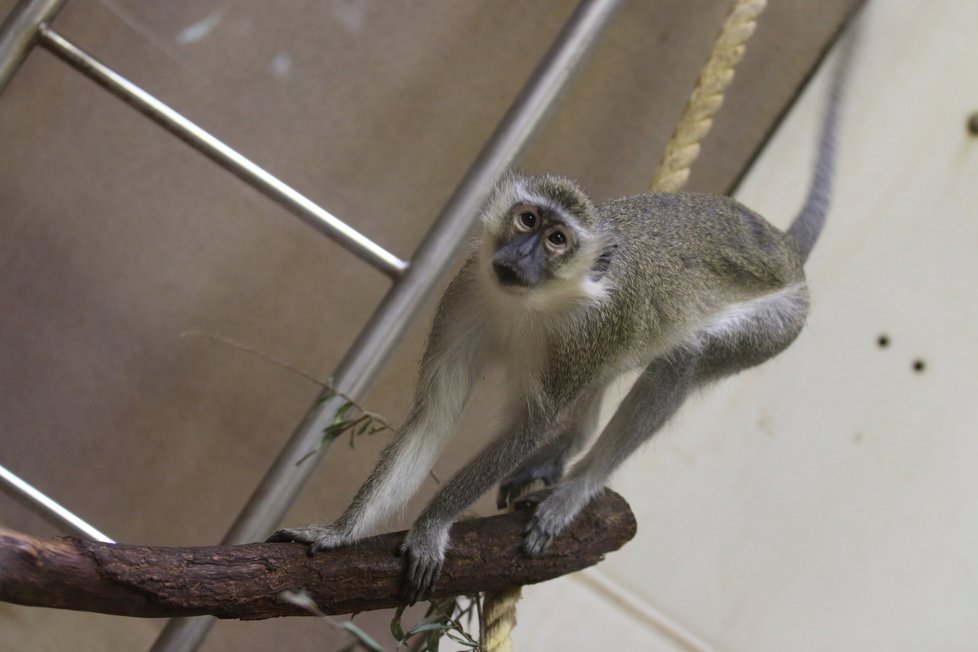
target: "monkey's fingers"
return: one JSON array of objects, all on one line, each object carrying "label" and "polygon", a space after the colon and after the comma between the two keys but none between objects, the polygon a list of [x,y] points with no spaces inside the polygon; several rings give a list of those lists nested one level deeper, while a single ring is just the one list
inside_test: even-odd
[{"label": "monkey's fingers", "polygon": [[443,560],[434,556],[419,554],[406,544],[401,546],[401,552],[406,558],[406,570],[404,582],[402,586],[402,596],[407,603],[412,605],[419,601],[426,600],[429,595],[442,566]]},{"label": "monkey's fingers", "polygon": [[302,541],[302,529],[279,529],[265,539],[266,542],[297,542],[308,543],[308,541]]}]

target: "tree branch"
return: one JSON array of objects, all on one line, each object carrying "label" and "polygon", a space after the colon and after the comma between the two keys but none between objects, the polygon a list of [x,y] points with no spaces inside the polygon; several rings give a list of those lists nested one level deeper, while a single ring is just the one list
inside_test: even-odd
[{"label": "tree branch", "polygon": [[[304,545],[292,543],[258,543],[232,546],[176,548],[90,542],[74,538],[40,539],[0,528],[0,600],[21,604],[144,617],[163,617],[204,615],[251,620],[294,615],[310,615],[305,609],[278,600],[283,591],[304,589],[326,614],[339,614],[397,606],[403,567],[396,553],[404,532],[379,535],[350,546],[309,556]],[[592,503],[540,558],[530,559],[519,551],[524,528],[532,513],[530,509],[457,523],[452,530],[451,547],[431,598],[511,588],[536,583],[591,566],[635,536],[636,520],[621,496],[607,490]]]}]

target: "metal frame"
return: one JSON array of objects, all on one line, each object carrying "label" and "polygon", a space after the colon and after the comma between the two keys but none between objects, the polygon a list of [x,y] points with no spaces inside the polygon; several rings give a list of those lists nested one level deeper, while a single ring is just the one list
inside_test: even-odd
[{"label": "metal frame", "polygon": [[[623,0],[582,0],[457,187],[409,262],[399,259],[197,125],[117,73],[53,30],[49,25],[67,0],[21,0],[0,27],[0,93],[36,44],[43,47],[301,219],[392,279],[392,286],[332,376],[335,389],[354,399],[364,396],[422,306],[455,257],[495,182],[520,156],[616,12]],[[323,432],[346,400],[328,392],[319,397],[271,466],[222,542],[232,544],[263,539],[280,521],[327,450],[323,445],[314,457],[297,466],[297,462],[320,444]],[[108,538],[0,466],[0,486],[65,527],[84,536],[101,540]],[[152,648],[156,652],[198,649],[214,621],[214,618],[171,619]]]},{"label": "metal frame", "polygon": [[115,543],[112,539],[48,496],[40,491],[0,464],[0,488],[13,496],[30,509],[38,513],[60,529],[84,538],[107,543]]}]

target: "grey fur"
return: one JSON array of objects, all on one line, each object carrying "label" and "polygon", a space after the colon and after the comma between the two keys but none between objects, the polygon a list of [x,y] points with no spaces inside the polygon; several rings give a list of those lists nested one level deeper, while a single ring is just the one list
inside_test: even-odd
[{"label": "grey fur", "polygon": [[[406,558],[405,598],[411,603],[428,595],[444,559],[451,525],[468,505],[499,482],[499,506],[509,505],[539,479],[550,487],[529,497],[537,508],[526,532],[523,550],[538,556],[594,496],[621,462],[663,426],[696,387],[761,363],[785,349],[799,334],[808,312],[808,295],[802,266],[824,222],[837,109],[831,107],[822,134],[819,168],[805,209],[785,234],[732,198],[692,193],[638,195],[595,206],[575,182],[559,176],[526,177],[512,173],[499,184],[484,213],[484,232],[476,250],[442,296],[427,343],[412,411],[347,510],[332,524],[277,531],[269,540],[305,542],[313,552],[355,542],[417,488],[455,427],[476,378],[487,364],[502,365],[511,394],[505,427],[436,494],[416,520],[401,549]],[[611,380],[635,368],[645,370],[593,446],[564,478],[565,465],[595,427],[600,396]]]},{"label": "grey fur", "polygon": [[[483,242],[448,288],[438,308],[423,360],[414,409],[345,513],[331,525],[278,531],[272,539],[303,541],[317,551],[354,541],[397,502],[389,485],[395,476],[404,499],[428,471],[441,444],[423,444],[429,439],[444,441],[454,428],[475,377],[486,364],[499,363],[506,369],[513,393],[506,427],[441,489],[417,519],[403,546],[407,561],[406,599],[413,601],[425,597],[443,561],[450,527],[464,509],[501,480],[500,504],[510,504],[532,480],[541,479],[555,488],[540,500],[523,549],[538,555],[589,501],[624,458],[662,426],[696,385],[762,362],[787,346],[799,332],[808,306],[799,250],[793,241],[733,199],[702,194],[655,194],[619,199],[594,207],[570,179],[510,177],[498,194],[511,193],[515,204],[573,196],[576,214],[557,206],[552,222],[574,229],[573,248],[540,262],[539,281],[531,287],[504,287],[495,280],[491,257],[514,237],[511,210],[488,216]],[[598,398],[611,380],[627,370],[648,367],[592,450],[560,481],[564,466],[595,425]]]}]

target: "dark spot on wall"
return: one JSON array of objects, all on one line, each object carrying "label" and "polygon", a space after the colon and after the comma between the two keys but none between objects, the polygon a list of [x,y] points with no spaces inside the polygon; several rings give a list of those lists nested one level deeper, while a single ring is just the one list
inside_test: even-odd
[{"label": "dark spot on wall", "polygon": [[926,367],[925,363],[923,359],[915,359],[912,364],[912,369],[917,373],[922,373]]},{"label": "dark spot on wall", "polygon": [[877,339],[877,344],[879,348],[884,349],[888,347],[890,343],[890,339],[888,335],[884,334],[880,334]]},{"label": "dark spot on wall", "polygon": [[969,133],[973,136],[978,136],[978,110],[969,116],[967,122],[967,128]]}]

